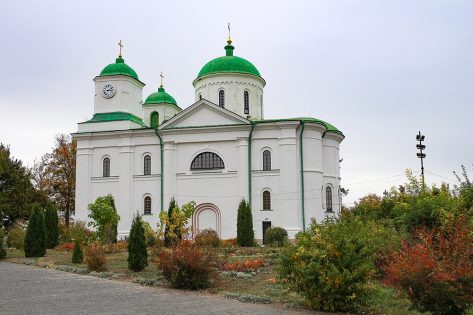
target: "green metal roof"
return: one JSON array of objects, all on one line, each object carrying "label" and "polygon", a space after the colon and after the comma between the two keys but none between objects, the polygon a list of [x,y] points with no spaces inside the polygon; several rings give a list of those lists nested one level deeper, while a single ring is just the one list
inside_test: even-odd
[{"label": "green metal roof", "polygon": [[305,123],[314,123],[322,125],[326,128],[326,132],[330,132],[337,133],[343,136],[344,136],[344,134],[334,126],[331,124],[319,119],[308,117],[295,117],[297,118],[278,119],[258,120],[254,121],[257,123],[271,122],[286,121],[302,121]]},{"label": "green metal roof", "polygon": [[158,91],[151,94],[147,97],[144,103],[145,104],[152,104],[165,103],[172,104],[177,106],[177,103],[173,97],[168,93],[165,90],[161,85],[158,89]]},{"label": "green metal roof", "polygon": [[101,71],[100,76],[104,76],[121,75],[129,76],[139,81],[138,75],[137,74],[131,67],[124,63],[124,59],[119,56],[116,60],[116,63],[113,63],[108,65]]},{"label": "green metal roof", "polygon": [[204,76],[212,74],[223,73],[237,73],[248,74],[253,75],[257,77],[262,78],[258,70],[252,63],[247,60],[243,58],[239,57],[233,55],[234,46],[229,42],[225,47],[226,55],[221,57],[216,58],[208,62],[200,71],[197,76],[196,80]]},{"label": "green metal roof", "polygon": [[130,113],[120,112],[111,112],[107,113],[98,113],[94,114],[93,118],[87,121],[86,123],[106,122],[113,121],[123,121],[125,120],[132,121],[144,127],[146,127],[146,126],[142,120],[142,119]]}]

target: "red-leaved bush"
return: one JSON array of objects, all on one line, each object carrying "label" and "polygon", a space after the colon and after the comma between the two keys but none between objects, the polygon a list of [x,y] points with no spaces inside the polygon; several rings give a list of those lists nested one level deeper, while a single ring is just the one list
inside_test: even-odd
[{"label": "red-leaved bush", "polygon": [[228,263],[224,265],[223,269],[233,271],[245,272],[252,271],[256,270],[256,269],[265,265],[264,259],[251,259],[249,260],[236,262],[234,263]]},{"label": "red-leaved bush", "polygon": [[422,311],[429,311],[435,315],[463,314],[473,304],[473,234],[466,217],[461,217],[451,221],[443,227],[429,231],[420,229],[416,233],[416,241],[409,243],[405,242],[401,250],[392,256],[384,269],[386,276],[384,280],[386,284],[391,285],[405,292],[413,303],[415,307]]},{"label": "red-leaved bush", "polygon": [[207,288],[210,283],[210,276],[211,272],[216,265],[216,259],[212,251],[207,250],[195,245],[182,242],[180,246],[176,246],[169,249],[162,248],[157,255],[157,267],[163,271],[163,275],[171,284],[174,288],[197,289]]},{"label": "red-leaved bush", "polygon": [[72,242],[68,242],[60,244],[54,248],[57,250],[60,251],[70,251],[74,249],[74,243]]}]

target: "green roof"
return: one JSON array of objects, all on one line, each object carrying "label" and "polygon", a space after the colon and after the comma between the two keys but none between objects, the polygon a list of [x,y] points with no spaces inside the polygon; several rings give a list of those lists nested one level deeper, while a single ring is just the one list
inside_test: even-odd
[{"label": "green roof", "polygon": [[225,73],[236,73],[249,74],[257,77],[262,78],[258,70],[252,63],[247,60],[243,58],[239,57],[233,55],[234,46],[232,45],[230,40],[226,46],[225,45],[226,54],[225,56],[219,57],[212,60],[205,64],[198,74],[196,80],[204,76],[212,74]]},{"label": "green roof", "polygon": [[106,66],[101,72],[99,76],[103,76],[122,75],[129,76],[139,81],[139,79],[137,74],[131,67],[124,63],[124,59],[120,56],[116,59],[116,63],[113,63]]},{"label": "green roof", "polygon": [[257,123],[271,122],[284,121],[302,121],[305,123],[314,123],[322,125],[326,128],[326,132],[330,132],[337,133],[343,136],[344,136],[344,134],[334,126],[331,124],[319,119],[308,117],[298,117],[294,118],[280,119],[258,120],[254,121]]},{"label": "green roof", "polygon": [[177,106],[177,103],[173,97],[168,93],[165,90],[161,85],[158,89],[158,91],[151,94],[147,97],[144,103],[145,104],[152,104],[165,103],[172,104]]},{"label": "green roof", "polygon": [[98,113],[94,114],[93,118],[87,121],[86,123],[106,122],[113,121],[123,121],[125,120],[132,121],[144,127],[146,127],[146,126],[142,120],[142,119],[130,113],[120,112],[111,112],[107,113]]}]

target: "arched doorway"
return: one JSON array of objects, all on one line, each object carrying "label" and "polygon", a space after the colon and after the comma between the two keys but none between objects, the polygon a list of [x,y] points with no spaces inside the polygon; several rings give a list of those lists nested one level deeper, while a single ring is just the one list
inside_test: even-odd
[{"label": "arched doorway", "polygon": [[205,229],[212,229],[216,231],[219,236],[221,235],[221,227],[220,229],[221,221],[220,210],[213,204],[209,203],[205,203],[197,206],[195,212],[193,216],[193,236],[197,235],[201,231]]}]

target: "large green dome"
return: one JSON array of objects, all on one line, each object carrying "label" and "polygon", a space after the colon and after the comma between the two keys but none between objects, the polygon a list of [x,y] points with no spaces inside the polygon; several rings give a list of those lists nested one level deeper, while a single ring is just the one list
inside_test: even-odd
[{"label": "large green dome", "polygon": [[144,103],[145,104],[152,104],[165,103],[172,104],[177,106],[177,103],[173,97],[168,93],[165,90],[161,85],[158,89],[158,91],[151,94],[147,97]]},{"label": "large green dome", "polygon": [[212,60],[205,64],[198,74],[196,80],[204,76],[213,74],[224,73],[239,73],[252,75],[258,77],[262,79],[260,73],[256,67],[249,61],[243,58],[233,55],[234,46],[231,45],[231,41],[229,38],[228,45],[225,46],[226,54],[225,56],[219,57]]},{"label": "large green dome", "polygon": [[108,65],[101,71],[100,76],[101,76],[124,75],[132,77],[137,80],[139,81],[138,75],[137,74],[131,67],[124,63],[124,59],[120,56],[116,59],[116,63],[113,63]]}]

